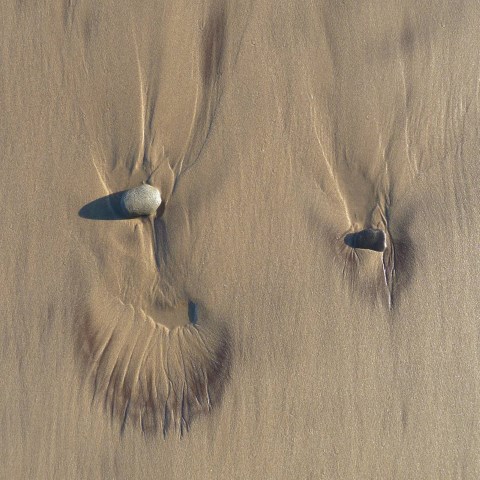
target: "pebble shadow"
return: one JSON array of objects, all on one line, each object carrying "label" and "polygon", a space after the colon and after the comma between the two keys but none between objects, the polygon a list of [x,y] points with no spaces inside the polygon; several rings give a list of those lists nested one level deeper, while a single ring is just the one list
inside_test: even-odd
[{"label": "pebble shadow", "polygon": [[83,218],[93,220],[123,220],[126,218],[122,211],[120,202],[124,191],[120,191],[94,200],[86,204],[79,210],[78,215]]}]

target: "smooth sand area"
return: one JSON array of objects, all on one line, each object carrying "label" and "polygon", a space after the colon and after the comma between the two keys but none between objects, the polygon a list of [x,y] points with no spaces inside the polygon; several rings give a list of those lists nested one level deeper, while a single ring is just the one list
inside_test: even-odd
[{"label": "smooth sand area", "polygon": [[[1,157],[0,478],[17,479],[419,479],[480,479],[480,303],[479,289],[480,187],[480,3],[476,1],[182,1],[58,1],[52,2],[4,2],[0,8],[0,153]],[[163,202],[156,216],[125,219],[119,210],[122,192],[145,182],[160,190]],[[361,240],[358,231],[384,231],[379,241]]]}]

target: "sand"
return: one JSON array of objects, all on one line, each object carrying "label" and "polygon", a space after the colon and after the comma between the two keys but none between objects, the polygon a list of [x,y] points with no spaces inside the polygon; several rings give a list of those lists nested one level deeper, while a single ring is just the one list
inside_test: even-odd
[{"label": "sand", "polygon": [[[102,2],[66,0],[62,2],[5,2],[0,9],[0,47],[1,247],[0,478],[15,479],[156,479],[476,479],[480,477],[480,302],[478,294],[480,219],[480,97],[480,4],[475,1],[348,1]],[[146,181],[161,191],[164,202],[156,216],[126,219],[117,213],[122,192]],[[368,228],[385,231],[386,249],[382,253],[349,247],[344,237]]]}]

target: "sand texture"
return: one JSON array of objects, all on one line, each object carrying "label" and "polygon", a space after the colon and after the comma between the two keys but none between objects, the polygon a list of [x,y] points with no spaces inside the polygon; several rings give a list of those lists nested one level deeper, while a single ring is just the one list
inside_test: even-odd
[{"label": "sand texture", "polygon": [[[392,479],[480,479],[480,28],[479,1],[273,1],[17,1],[0,5],[0,187],[1,222],[0,267],[0,479]],[[127,218],[121,204],[127,190],[146,182],[161,191],[162,203],[155,215]]]}]

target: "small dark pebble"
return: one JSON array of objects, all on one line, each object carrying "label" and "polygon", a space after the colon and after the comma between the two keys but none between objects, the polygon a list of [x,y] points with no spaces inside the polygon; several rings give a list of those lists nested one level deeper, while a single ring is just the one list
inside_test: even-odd
[{"label": "small dark pebble", "polygon": [[384,231],[379,229],[374,229],[370,228],[358,232],[350,233],[344,236],[344,240],[345,244],[352,248],[359,249],[366,249],[379,252],[384,252],[386,248],[386,236]]}]

